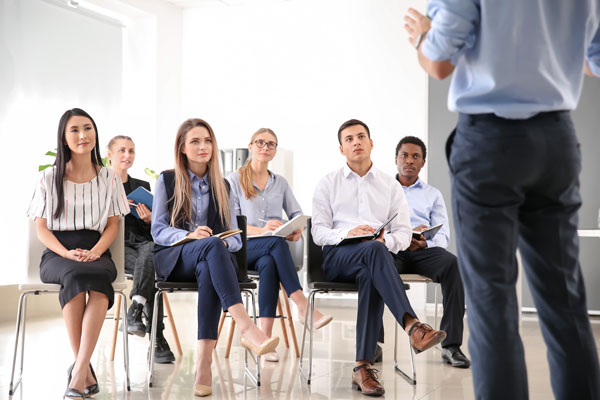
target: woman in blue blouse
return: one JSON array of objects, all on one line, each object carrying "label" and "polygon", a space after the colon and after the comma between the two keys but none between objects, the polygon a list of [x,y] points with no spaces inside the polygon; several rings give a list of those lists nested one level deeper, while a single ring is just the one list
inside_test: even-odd
[{"label": "woman in blue blouse", "polygon": [[[196,281],[198,285],[198,356],[194,392],[198,396],[211,395],[211,373],[212,353],[217,335],[217,328],[221,307],[228,310],[241,330],[241,344],[260,356],[276,349],[279,337],[269,338],[253,323],[243,306],[237,276],[237,264],[233,253],[241,248],[241,241],[238,234],[223,240],[211,235],[237,227],[235,216],[230,211],[228,183],[223,179],[218,160],[218,149],[214,132],[208,123],[200,119],[188,119],[179,128],[175,143],[175,169],[162,172],[157,182],[153,206],[151,231],[155,242],[154,255],[156,274],[161,281]],[[172,244],[186,237],[198,239],[176,246]]]},{"label": "woman in blue blouse", "polygon": [[[277,148],[277,137],[271,129],[261,128],[251,136],[249,147],[252,157],[245,165],[228,177],[231,187],[231,197],[234,215],[245,215],[248,219],[248,235],[252,236],[271,231],[282,225],[282,212],[284,210],[289,220],[303,213],[285,178],[268,171],[268,163],[274,158]],[[275,317],[280,281],[289,296],[299,309],[301,321],[304,321],[307,305],[307,300],[302,291],[296,270],[286,240],[299,241],[303,230],[299,229],[285,238],[271,236],[249,239],[247,246],[248,267],[258,271],[260,279],[259,292],[260,324],[262,331],[270,338]],[[314,311],[314,326],[318,329],[329,323],[333,317]],[[275,351],[266,355],[265,360],[277,362],[279,358]]]}]

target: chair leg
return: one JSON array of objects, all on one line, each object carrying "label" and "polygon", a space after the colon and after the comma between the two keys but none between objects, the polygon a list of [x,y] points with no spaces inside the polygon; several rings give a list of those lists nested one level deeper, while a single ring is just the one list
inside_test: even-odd
[{"label": "chair leg", "polygon": [[225,356],[225,358],[229,358],[233,338],[235,329],[235,321],[232,317],[231,322],[229,329],[229,332],[227,342]]},{"label": "chair leg", "polygon": [[399,368],[399,364],[397,358],[397,342],[398,324],[399,323],[395,322],[394,333],[395,333],[394,342],[394,370],[397,372],[410,383],[415,386],[417,382],[416,379],[416,372],[414,364],[414,354],[412,346],[410,342],[410,338],[408,336],[408,341],[410,356],[411,365],[412,373],[412,377],[406,374],[403,370]]},{"label": "chair leg", "polygon": [[[15,332],[15,343],[12,366],[11,379],[9,386],[9,396],[12,396],[19,385],[21,383],[24,357],[23,358],[24,344],[25,317],[26,299],[31,292],[25,292],[20,295],[19,299],[16,323]],[[21,344],[21,355],[20,370],[18,378],[15,383],[15,373],[17,356],[18,352],[19,344]]]},{"label": "chair leg", "polygon": [[286,328],[285,323],[285,316],[283,312],[280,299],[278,299],[277,307],[280,318],[281,327],[284,340],[284,341],[286,348],[289,348],[289,342]]},{"label": "chair leg", "polygon": [[438,294],[439,284],[435,283],[434,282],[435,288],[435,304],[434,323],[434,329],[438,329],[437,320],[438,322]]},{"label": "chair leg", "polygon": [[[158,325],[158,318],[153,318],[150,336],[150,341],[148,355],[149,353],[148,366],[148,384],[151,388],[153,384],[153,376],[154,358],[156,337]],[[154,317],[158,315],[158,304],[160,296],[163,292],[162,290],[158,289],[155,294],[153,313]]]},{"label": "chair leg", "polygon": [[163,292],[162,297],[164,306],[164,310],[168,318],[171,331],[172,335],[174,339],[178,355],[182,357],[182,350],[178,334],[173,316],[169,301],[166,292]]},{"label": "chair leg", "polygon": [[[313,322],[314,306],[315,296],[318,290],[314,290],[309,294],[308,301],[308,305],[309,310],[305,313],[305,320],[303,334],[302,344],[302,348],[300,360],[299,367],[301,374],[307,379],[307,383],[309,386],[311,382],[312,366],[313,335]],[[309,348],[308,350],[309,354],[308,356],[309,360],[308,373],[305,372],[303,366],[303,361],[305,342],[306,334],[307,330],[309,333]],[[310,327],[308,320],[309,314],[311,319],[310,322]]]},{"label": "chair leg", "polygon": [[220,319],[218,328],[217,339],[216,339],[214,348],[218,347],[217,346],[220,335],[225,321],[227,313],[227,311],[223,311]]},{"label": "chair leg", "polygon": [[116,345],[118,330],[120,316],[121,300],[121,296],[117,295],[116,303],[115,307],[114,318],[113,337],[112,341],[110,357],[110,361],[114,361]]},{"label": "chair leg", "polygon": [[[252,374],[248,366],[248,356],[249,350],[245,349],[245,372],[255,383],[258,388],[260,386],[261,368],[261,362],[260,364],[261,357],[257,355],[253,357],[256,364],[256,376]],[[248,302],[248,295],[251,297],[253,310],[253,319],[255,324],[257,324],[256,302],[253,290],[243,290],[246,298],[246,311],[248,312],[249,305]]]},{"label": "chair leg", "polygon": [[297,359],[300,355],[295,330],[294,324],[293,323],[293,319],[289,302],[287,294],[284,289],[280,283],[281,288],[281,292],[283,296],[284,300],[284,304],[287,316],[288,324],[292,341],[294,345],[295,352]]},{"label": "chair leg", "polygon": [[[126,386],[128,392],[130,389],[129,358],[128,339],[128,335],[127,316],[126,318],[127,310],[127,298],[124,292],[120,291],[116,293],[120,294],[119,295],[118,299],[123,299],[122,304],[119,300],[122,306],[123,335],[124,367],[126,375]],[[115,322],[115,328],[118,324],[118,318]],[[114,354],[113,357],[114,360]]]}]

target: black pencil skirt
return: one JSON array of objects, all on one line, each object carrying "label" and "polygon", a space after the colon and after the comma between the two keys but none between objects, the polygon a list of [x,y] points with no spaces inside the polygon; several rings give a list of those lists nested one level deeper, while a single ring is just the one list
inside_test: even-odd
[{"label": "black pencil skirt", "polygon": [[[98,260],[90,262],[79,262],[64,258],[47,248],[43,253],[40,266],[40,279],[45,283],[60,284],[59,299],[62,308],[79,293],[93,291],[103,293],[108,297],[109,302],[108,309],[112,307],[114,299],[114,291],[111,283],[117,278],[116,268],[111,258],[111,252],[107,249]],[[98,231],[80,230],[78,231],[53,231],[53,233],[65,248],[69,250],[78,248],[89,250],[97,243],[101,235]]]}]

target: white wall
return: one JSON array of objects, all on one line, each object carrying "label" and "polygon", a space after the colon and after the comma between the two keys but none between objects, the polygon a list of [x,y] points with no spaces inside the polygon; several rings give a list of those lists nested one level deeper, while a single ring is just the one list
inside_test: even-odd
[{"label": "white wall", "polygon": [[116,130],[121,106],[122,62],[122,28],[39,0],[0,0],[0,146],[1,151],[0,166],[3,174],[2,195],[0,199],[0,251],[3,265],[0,284],[15,282],[23,266],[26,246],[26,212],[33,192],[39,164],[52,163],[53,159],[43,156],[47,151],[55,148],[59,118],[65,110],[75,107],[82,108],[90,113],[98,125],[101,145],[107,144],[108,132]]},{"label": "white wall", "polygon": [[182,107],[184,115],[202,117],[213,125],[221,147],[237,147],[246,146],[252,133],[260,127],[270,127],[278,134],[280,147],[293,150],[294,164],[294,191],[305,212],[310,214],[313,191],[319,177],[343,165],[344,161],[338,150],[337,130],[341,123],[350,118],[359,118],[369,125],[374,143],[373,158],[376,166],[393,174],[395,170],[393,154],[398,141],[405,133],[425,137],[427,80],[417,65],[414,49],[409,45],[401,21],[411,3],[392,0],[346,0],[328,1],[306,0],[278,2],[250,2],[237,6],[209,3],[202,7],[184,10],[183,21]]}]

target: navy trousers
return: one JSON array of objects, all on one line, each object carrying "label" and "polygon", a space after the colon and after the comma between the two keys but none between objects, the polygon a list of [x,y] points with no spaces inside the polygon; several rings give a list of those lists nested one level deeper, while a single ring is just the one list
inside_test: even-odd
[{"label": "navy trousers", "polygon": [[400,251],[395,256],[397,270],[399,274],[411,273],[420,274],[430,278],[441,285],[443,300],[443,315],[441,321],[440,328],[447,333],[447,337],[442,343],[442,347],[447,347],[453,345],[461,346],[464,326],[463,321],[465,310],[465,304],[464,291],[459,272],[456,256],[441,247],[434,247],[413,251]]},{"label": "navy trousers", "polygon": [[564,111],[539,114],[527,120],[509,120],[490,115],[460,115],[456,129],[450,137],[446,146],[452,181],[452,200],[457,238],[459,266],[465,289],[470,333],[469,347],[473,366],[473,380],[477,399],[528,399],[528,388],[523,347],[518,331],[518,307],[515,286],[518,271],[515,253],[518,246],[540,321],[541,330],[546,344],[553,392],[556,399],[600,399],[600,377],[597,352],[587,312],[585,289],[578,258],[577,213],[580,207],[579,180],[581,156],[570,114]]},{"label": "navy trousers", "polygon": [[198,303],[197,307],[198,323],[198,339],[207,339],[216,340],[221,309],[226,309],[242,301],[235,267],[232,262],[230,254],[220,238],[214,237],[191,241],[184,244],[179,260],[167,280],[177,282],[196,281],[198,286]]},{"label": "navy trousers", "polygon": [[247,258],[249,269],[258,271],[260,280],[259,291],[259,301],[260,317],[275,317],[278,298],[280,281],[288,295],[302,289],[298,277],[293,260],[290,253],[289,247],[284,238],[280,237],[265,237],[263,238],[254,238],[247,241]]},{"label": "navy trousers", "polygon": [[338,247],[332,246],[325,246],[323,250],[324,259],[322,268],[328,280],[340,282],[352,282],[358,284],[358,303],[356,333],[356,360],[372,360],[374,355],[385,304],[392,313],[397,321],[404,327],[403,320],[406,313],[416,318],[405,292],[404,285],[396,270],[393,256],[382,242],[372,240]]}]

